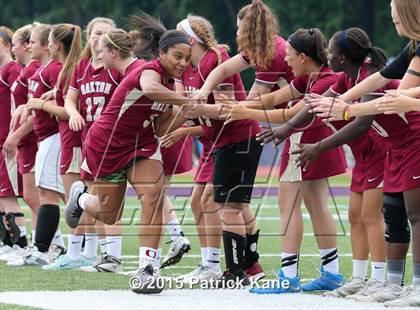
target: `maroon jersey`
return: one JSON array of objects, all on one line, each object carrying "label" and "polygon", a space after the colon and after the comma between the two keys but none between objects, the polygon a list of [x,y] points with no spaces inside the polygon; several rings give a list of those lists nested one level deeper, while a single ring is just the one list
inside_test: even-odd
[{"label": "maroon jersey", "polygon": [[[206,118],[200,118],[200,122],[206,134],[211,141],[214,141],[214,148],[219,148],[229,144],[243,141],[255,137],[260,130],[258,122],[250,120],[243,120],[231,122],[227,125],[224,125],[224,121]],[[187,67],[182,76],[182,81],[186,90],[192,92],[201,88],[210,72],[218,65],[216,53],[209,49],[201,59],[196,69],[191,65]],[[235,97],[238,100],[246,100],[246,93],[240,76],[237,72],[236,74],[224,80],[220,85],[229,85],[234,87]],[[230,58],[226,51],[222,49],[222,61],[225,61]],[[215,102],[213,95],[210,95],[208,99],[208,104],[214,104]]]},{"label": "maroon jersey", "polygon": [[[27,104],[28,98],[28,80],[36,71],[41,65],[40,61],[35,61],[30,62],[27,66],[25,66],[22,70],[19,76],[13,84],[11,89],[14,102],[16,108],[21,105]],[[20,146],[37,142],[36,135],[32,129],[31,132],[24,136],[19,142],[18,146]],[[19,123],[15,129],[15,130],[20,127]]]},{"label": "maroon jersey", "polygon": [[117,88],[105,110],[99,118],[92,126],[87,137],[87,148],[86,159],[89,169],[93,176],[98,177],[104,177],[121,170],[132,162],[136,157],[150,157],[157,152],[158,148],[157,136],[155,136],[153,123],[155,118],[161,114],[167,109],[167,105],[159,102],[155,102],[146,97],[142,91],[139,80],[143,71],[148,70],[152,70],[156,72],[160,75],[162,85],[173,91],[173,80],[165,77],[164,70],[161,65],[159,60],[156,59],[133,70],[121,83]]},{"label": "maroon jersey", "polygon": [[86,129],[85,127],[83,137],[85,137],[87,131],[93,123],[94,121],[98,119],[119,83],[121,79],[121,74],[115,70],[107,70],[102,66],[96,69],[93,67],[90,59],[84,59],[79,62],[74,71],[69,87],[79,93],[79,97],[80,113],[86,121]]},{"label": "maroon jersey", "polygon": [[[37,69],[33,76],[29,78],[28,82],[29,88],[28,98],[40,98],[42,94],[53,89],[56,84],[58,77],[62,67],[61,63],[57,60],[53,59],[46,64]],[[35,110],[34,113],[33,126],[35,134],[36,134],[39,142],[54,134],[59,132],[58,127],[58,123],[55,117],[52,116],[48,113],[41,110]]]},{"label": "maroon jersey", "polygon": [[[282,87],[282,79],[284,83],[290,83],[294,77],[291,69],[288,65],[285,60],[285,54],[286,40],[280,36],[276,36],[275,41],[275,55],[270,64],[268,68],[265,69],[259,66],[256,66],[256,74],[255,81],[271,86],[271,91],[274,91]],[[249,60],[246,54],[241,53],[241,57],[244,62],[248,65],[252,65]]]},{"label": "maroon jersey", "polygon": [[[313,123],[302,131],[294,134],[286,140],[281,157],[280,176],[286,173],[291,175],[286,180],[298,181],[305,180],[312,180],[324,178],[340,174],[346,171],[346,163],[344,153],[341,147],[333,149],[323,153],[310,164],[309,168],[305,171],[292,168],[290,158],[291,144],[294,148],[296,143],[315,143],[331,135],[333,131],[328,127],[319,118],[314,118]],[[308,75],[295,78],[290,85],[294,90],[302,95],[309,93],[324,94],[337,79],[337,75],[331,71],[329,67],[322,67],[316,79]]]},{"label": "maroon jersey", "polygon": [[8,135],[11,117],[12,109],[12,105],[15,106],[13,102],[13,98],[11,94],[11,88],[13,84],[18,77],[23,67],[15,61],[11,61],[6,64],[0,69],[0,102],[1,106],[0,121],[0,147],[2,147]]},{"label": "maroon jersey", "polygon": [[[355,160],[355,165],[352,172],[352,181],[350,189],[356,192],[360,192],[370,189],[377,188],[383,181],[385,158],[389,149],[388,144],[384,142],[375,129],[377,123],[374,121],[370,130],[364,134],[347,143],[351,149]],[[365,62],[359,69],[356,79],[352,78],[343,72],[339,74],[339,77],[335,84],[331,86],[330,91],[337,95],[343,94],[350,89],[369,76],[368,68],[369,62]],[[399,81],[392,81],[384,87],[369,95],[379,96],[384,94],[385,90],[398,88]],[[349,123],[346,121],[337,121],[329,123],[333,126],[333,130],[339,130]]]}]

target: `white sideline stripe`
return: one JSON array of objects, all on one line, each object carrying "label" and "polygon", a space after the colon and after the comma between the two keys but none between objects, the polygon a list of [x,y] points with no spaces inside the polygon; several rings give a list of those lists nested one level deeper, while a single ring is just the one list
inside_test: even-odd
[{"label": "white sideline stripe", "polygon": [[0,300],[4,303],[11,303],[26,306],[38,307],[44,309],[61,310],[68,309],[74,310],[99,309],[104,310],[113,309],[183,309],[198,308],[202,310],[212,310],[216,308],[237,310],[270,309],[294,310],[305,309],[321,309],[326,310],[347,309],[351,310],[355,309],[384,310],[384,305],[377,303],[362,303],[344,299],[328,298],[317,295],[301,293],[297,294],[271,295],[257,295],[251,294],[246,290],[202,290],[198,289],[164,290],[160,295],[138,295],[127,290],[117,290],[43,291],[13,292],[0,292]]}]

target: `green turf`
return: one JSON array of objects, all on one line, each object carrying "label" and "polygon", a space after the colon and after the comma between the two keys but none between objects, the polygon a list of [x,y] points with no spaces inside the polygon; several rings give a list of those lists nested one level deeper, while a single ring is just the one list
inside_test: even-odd
[{"label": "green turf", "polygon": [[12,304],[8,304],[0,303],[0,310],[42,310],[41,308],[37,308],[33,307],[23,306]]},{"label": "green turf", "polygon": [[[44,271],[37,267],[7,267],[5,262],[0,262],[0,291],[62,290],[127,289],[129,277],[111,274],[84,273],[79,271]],[[265,200],[257,199],[253,200],[252,207],[259,220],[257,225],[261,230],[261,234],[258,253],[277,254],[281,252],[279,233],[279,212],[277,206],[277,200],[274,196]],[[138,239],[137,235],[139,214],[139,202],[134,198],[127,198],[122,222],[124,235],[123,240],[123,255],[138,256]],[[348,197],[338,197],[335,201],[337,205],[337,210],[331,198],[327,201],[333,214],[337,216],[337,211],[342,215],[342,221],[336,221],[338,246],[340,254],[350,254],[351,250],[349,234],[349,224],[346,217],[348,201]],[[301,254],[317,254],[312,257],[302,257],[299,266],[301,279],[315,278],[318,274],[320,260],[315,239],[312,234],[303,238]],[[193,245],[190,254],[201,254],[188,198],[179,198],[172,200],[179,219],[183,219],[183,229]],[[181,266],[194,266],[198,264],[200,259],[196,257],[185,257],[175,268],[162,271],[164,275],[182,274],[191,271]],[[274,274],[280,264],[280,259],[277,255],[269,257],[261,257],[260,261],[269,277],[274,279]],[[347,279],[351,274],[351,256],[341,256],[340,261],[341,271]],[[137,258],[124,258],[124,267],[136,268]],[[346,185],[348,177],[333,178],[332,183],[339,185]],[[304,220],[305,233],[311,234],[312,227],[309,219]],[[407,263],[407,281],[411,282],[411,256]],[[63,233],[68,232],[65,223],[61,219],[60,226]],[[0,309],[26,309],[19,307],[2,305]],[[26,218],[30,218],[28,208],[24,207]],[[271,220],[262,220],[261,217],[271,217]],[[162,254],[166,254],[167,246],[166,244]],[[303,207],[303,215],[308,213]],[[28,221],[27,230],[31,232]]]}]

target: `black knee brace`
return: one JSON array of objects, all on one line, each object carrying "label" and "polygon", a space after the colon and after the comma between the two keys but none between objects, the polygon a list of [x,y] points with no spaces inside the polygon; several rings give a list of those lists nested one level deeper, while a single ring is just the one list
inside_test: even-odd
[{"label": "black knee brace", "polygon": [[383,206],[382,211],[384,215],[384,220],[386,225],[385,232],[385,240],[390,243],[410,243],[410,227],[407,218],[403,195],[402,193],[384,193]]}]

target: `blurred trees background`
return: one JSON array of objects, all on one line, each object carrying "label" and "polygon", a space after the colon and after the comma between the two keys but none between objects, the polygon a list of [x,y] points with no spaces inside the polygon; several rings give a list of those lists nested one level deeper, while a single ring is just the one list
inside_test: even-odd
[{"label": "blurred trees background", "polygon": [[[0,25],[5,25],[13,29],[36,20],[36,21],[53,24],[63,22],[74,23],[84,27],[90,19],[99,16],[104,16],[114,19],[120,27],[127,28],[126,16],[141,10],[160,18],[169,29],[175,27],[177,22],[184,18],[190,13],[199,14],[209,19],[214,25],[218,42],[230,44],[233,54],[236,49],[235,39],[236,29],[236,14],[239,9],[250,2],[245,0],[86,0],[64,0],[60,1],[42,0],[0,0]],[[398,37],[391,19],[390,12],[389,0],[263,0],[266,4],[270,6],[277,15],[281,29],[281,33],[285,38],[301,27],[307,28],[318,27],[329,37],[336,31],[352,26],[360,27],[367,31],[375,45],[384,48],[389,55],[396,55],[406,41]],[[248,87],[252,75],[245,75],[245,81]]]}]

